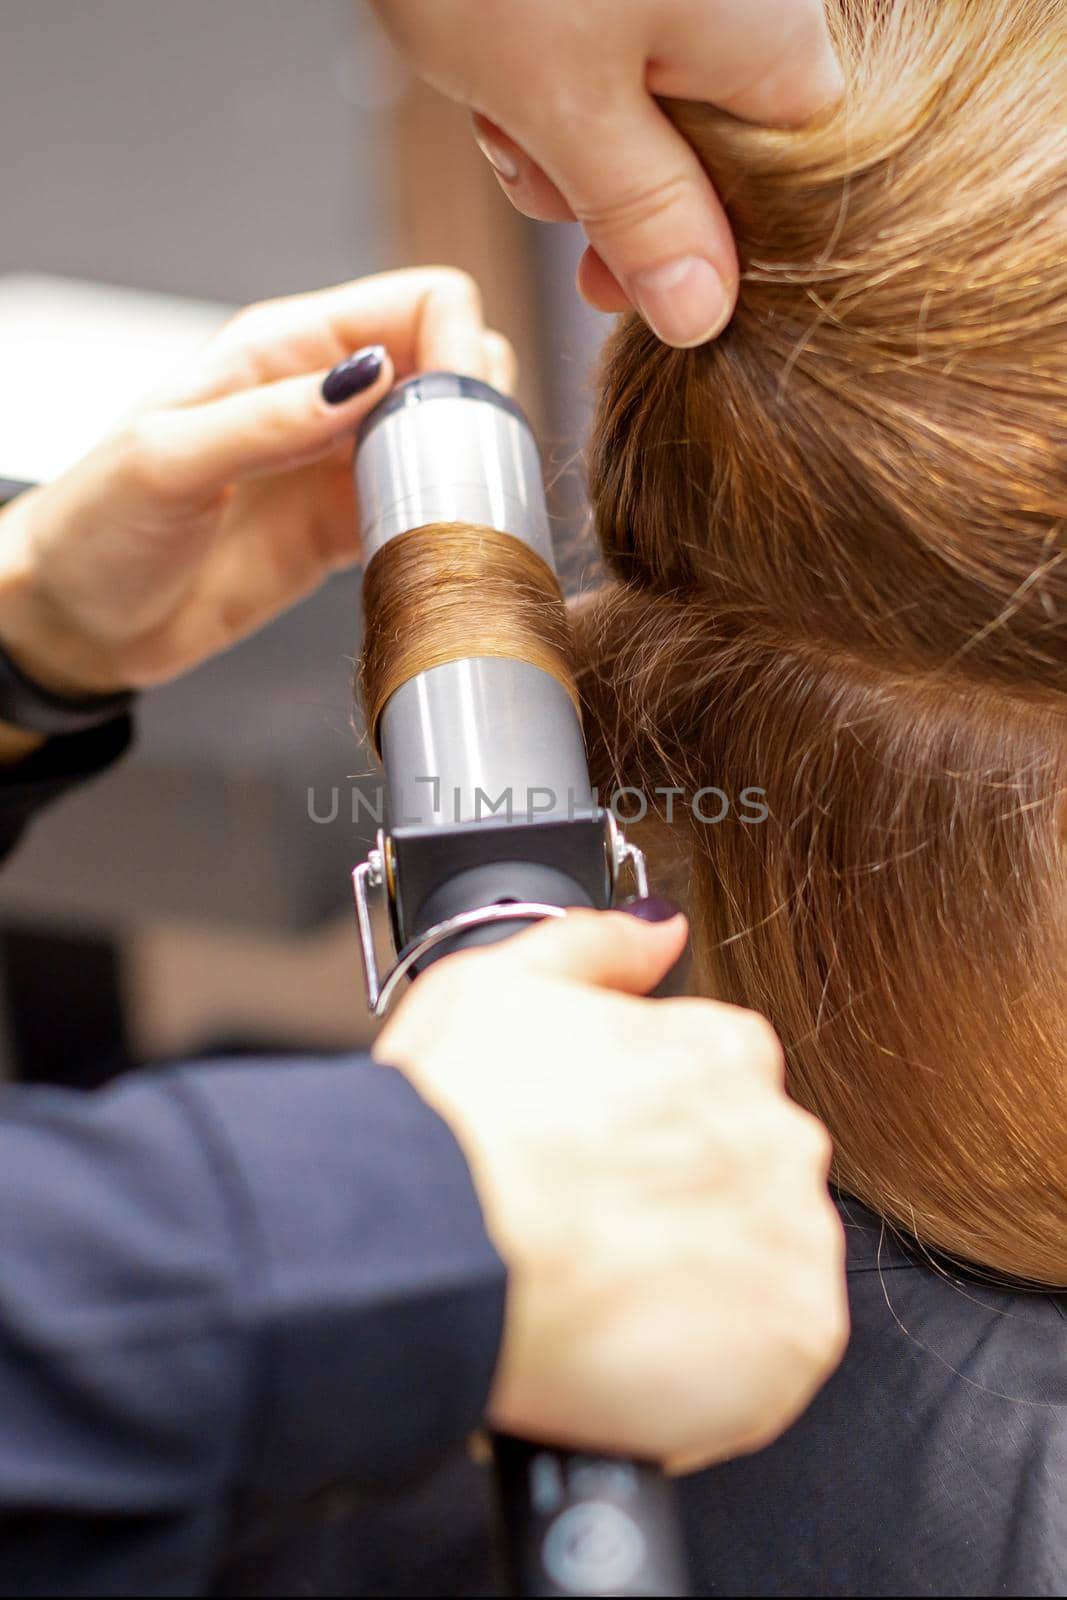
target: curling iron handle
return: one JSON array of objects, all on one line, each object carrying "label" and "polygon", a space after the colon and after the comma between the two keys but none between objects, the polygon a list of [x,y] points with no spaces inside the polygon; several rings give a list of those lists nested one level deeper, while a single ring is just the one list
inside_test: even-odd
[{"label": "curling iron handle", "polygon": [[497,1434],[493,1442],[514,1592],[522,1596],[610,1595],[615,1596],[686,1596],[690,1593],[672,1483],[656,1465],[611,1457],[599,1457]]},{"label": "curling iron handle", "polygon": [[[617,1596],[688,1596],[691,1592],[674,1483],[653,1463],[595,1456],[496,1434],[493,1439],[496,1474],[513,1592],[520,1596],[608,1595]],[[690,970],[689,945],[654,993],[659,999],[688,993]]]},{"label": "curling iron handle", "polygon": [[[687,1596],[691,1593],[674,1484],[655,1464],[612,1457],[599,1457],[497,1434],[493,1439],[497,1481],[503,1513],[513,1589],[520,1596],[608,1595],[619,1596]],[[688,943],[681,957],[654,992],[655,998],[669,998],[688,993],[692,953]]]}]

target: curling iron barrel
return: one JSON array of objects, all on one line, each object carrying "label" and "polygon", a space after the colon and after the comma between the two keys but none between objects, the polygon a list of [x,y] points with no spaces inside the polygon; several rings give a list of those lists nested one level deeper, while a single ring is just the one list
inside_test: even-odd
[{"label": "curling iron barrel", "polygon": [[[512,401],[477,380],[439,372],[403,383],[370,415],[357,443],[355,467],[365,566],[364,688],[379,645],[393,664],[365,697],[384,769],[387,815],[375,849],[353,873],[369,1004],[382,1014],[404,979],[449,951],[501,938],[570,907],[610,907],[627,866],[640,895],[648,893],[644,860],[597,802],[590,780],[565,639],[566,621],[557,585],[538,449],[526,421]],[[516,1592],[525,1595],[683,1595],[688,1592],[671,1486],[655,1466],[497,1437],[493,1449]],[[379,976],[372,902],[375,893],[388,915],[397,961],[384,981]],[[495,584],[502,616],[488,631],[466,612],[485,611],[485,592]],[[509,613],[521,611],[522,590],[531,626],[508,630]],[[540,649],[537,634],[551,632],[549,612],[558,616],[554,648]],[[403,635],[421,627],[447,639],[415,638],[412,654]],[[398,559],[414,540],[414,565]]]},{"label": "curling iron barrel", "polygon": [[[387,696],[374,729],[382,758],[387,817],[377,850],[355,879],[371,1007],[383,1011],[401,978],[449,951],[506,936],[531,920],[575,906],[609,907],[620,869],[629,861],[640,889],[644,882],[644,860],[623,838],[591,790],[578,710],[566,683],[536,661],[488,650],[474,638],[437,663],[416,669]],[[394,544],[420,531],[430,543],[458,527],[525,547],[553,586],[555,569],[538,449],[525,419],[511,400],[477,380],[439,372],[400,385],[365,422],[354,460],[366,570],[389,560]],[[367,903],[371,890],[383,890],[401,968],[380,983]]]},{"label": "curling iron barrel", "polygon": [[[444,663],[418,675],[398,689],[382,712],[379,735],[391,820],[412,819],[432,826],[479,819],[501,794],[509,796],[513,817],[594,810],[578,716],[565,688],[550,674],[526,662],[498,657],[477,657]],[[412,529],[457,523],[493,529],[523,542],[554,574],[555,568],[538,451],[525,419],[511,401],[478,380],[434,373],[401,386],[373,413],[362,433],[355,463],[365,566],[393,539]]]}]

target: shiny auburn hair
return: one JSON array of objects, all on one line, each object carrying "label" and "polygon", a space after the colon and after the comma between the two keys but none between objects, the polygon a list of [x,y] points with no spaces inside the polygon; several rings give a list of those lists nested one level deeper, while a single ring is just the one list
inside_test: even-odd
[{"label": "shiny auburn hair", "polygon": [[576,619],[596,777],[645,790],[764,787],[769,819],[701,825],[677,798],[671,837],[683,846],[702,991],[767,1013],[785,1044],[791,1092],[831,1129],[839,1185],[929,1246],[998,1273],[1042,1285],[1067,1285],[1067,122],[1067,5],[1046,0],[828,0],[848,87],[842,102],[799,131],[764,130],[687,103],[666,106],[700,155],[731,216],[743,263],[737,316],[716,344],[682,352],[662,347],[635,317],[623,322],[608,348],[591,457],[592,496],[610,581]]}]

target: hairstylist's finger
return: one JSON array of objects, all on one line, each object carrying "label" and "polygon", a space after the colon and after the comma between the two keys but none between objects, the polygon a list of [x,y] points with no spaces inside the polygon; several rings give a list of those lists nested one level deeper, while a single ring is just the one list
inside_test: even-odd
[{"label": "hairstylist's finger", "polygon": [[447,272],[427,294],[422,304],[419,330],[415,352],[417,370],[445,370],[483,379],[488,378],[484,322],[480,289],[473,278],[463,272]]},{"label": "hairstylist's finger", "polygon": [[390,272],[315,292],[254,305],[237,314],[205,347],[194,370],[188,374],[174,403],[189,404],[280,379],[330,368],[353,350],[374,343],[385,344],[400,377],[419,370],[449,369],[484,378],[484,320],[478,286],[468,274],[450,267],[425,267]]},{"label": "hairstylist's finger", "polygon": [[577,272],[577,285],[581,294],[594,309],[607,313],[618,313],[630,310],[630,300],[621,286],[593,248],[588,245],[581,258]]},{"label": "hairstylist's finger", "polygon": [[495,330],[491,330],[485,334],[486,355],[488,371],[488,381],[493,387],[506,394],[512,394],[518,377],[518,361],[511,343],[506,337]]},{"label": "hairstylist's finger", "polygon": [[486,117],[476,113],[472,117],[476,141],[493,170],[504,192],[518,210],[527,216],[537,220],[554,222],[575,220],[572,210],[557,187],[523,149]]},{"label": "hairstylist's finger", "polygon": [[570,911],[565,918],[548,920],[501,947],[496,959],[521,962],[525,969],[640,996],[655,988],[679,957],[687,936],[687,922],[681,912],[667,902],[660,902],[661,920],[645,919],[619,912]]},{"label": "hairstylist's finger", "polygon": [[134,423],[116,442],[124,457],[118,465],[119,479],[140,496],[172,504],[196,502],[218,494],[235,479],[296,466],[325,454],[352,431],[389,388],[394,375],[392,364],[382,346],[372,346],[351,356],[327,373],[287,379],[229,395],[202,405],[151,412]]},{"label": "hairstylist's finger", "polygon": [[610,119],[601,114],[586,126],[571,126],[550,152],[539,152],[587,233],[590,243],[655,333],[669,345],[693,347],[714,337],[730,318],[736,299],[738,264],[730,227],[721,205],[694,152],[643,89],[636,87],[612,109]]}]

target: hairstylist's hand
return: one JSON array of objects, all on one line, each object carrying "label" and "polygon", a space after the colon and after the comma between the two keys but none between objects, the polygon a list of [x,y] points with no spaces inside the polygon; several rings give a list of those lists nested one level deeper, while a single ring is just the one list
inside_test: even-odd
[{"label": "hairstylist's hand", "polygon": [[842,81],[820,0],[461,0],[374,0],[391,34],[424,77],[475,113],[478,139],[513,203],[531,218],[581,221],[591,242],[578,277],[583,294],[598,308],[611,311],[634,305],[668,344],[691,347],[714,337],[728,321],[736,298],[738,265],[727,216],[694,154],[654,102],[657,95],[703,101],[752,121],[781,125],[803,122],[840,93]]},{"label": "hairstylist's hand", "polygon": [[686,939],[683,917],[651,926],[623,914],[576,912],[488,950],[444,959],[419,978],[375,1045],[378,1058],[401,1068],[451,1125],[470,1162],[492,1236],[510,1269],[506,1334],[490,1407],[494,1424],[521,1435],[659,1459],[681,1471],[763,1445],[790,1424],[839,1361],[847,1334],[842,1231],[827,1194],[829,1136],[783,1092],[781,1051],[770,1026],[751,1013],[707,1001],[639,999],[672,967]]},{"label": "hairstylist's hand", "polygon": [[477,288],[464,273],[434,268],[392,273],[311,294],[258,305],[241,313],[207,344],[179,387],[153,401],[58,481],[20,497],[0,516],[0,641],[26,673],[59,694],[83,694],[151,684],[169,678],[231,644],[310,591],[333,569],[358,559],[358,525],[351,480],[353,430],[398,376],[433,367],[464,371],[507,389],[513,378],[513,358],[505,339],[484,327]]}]

